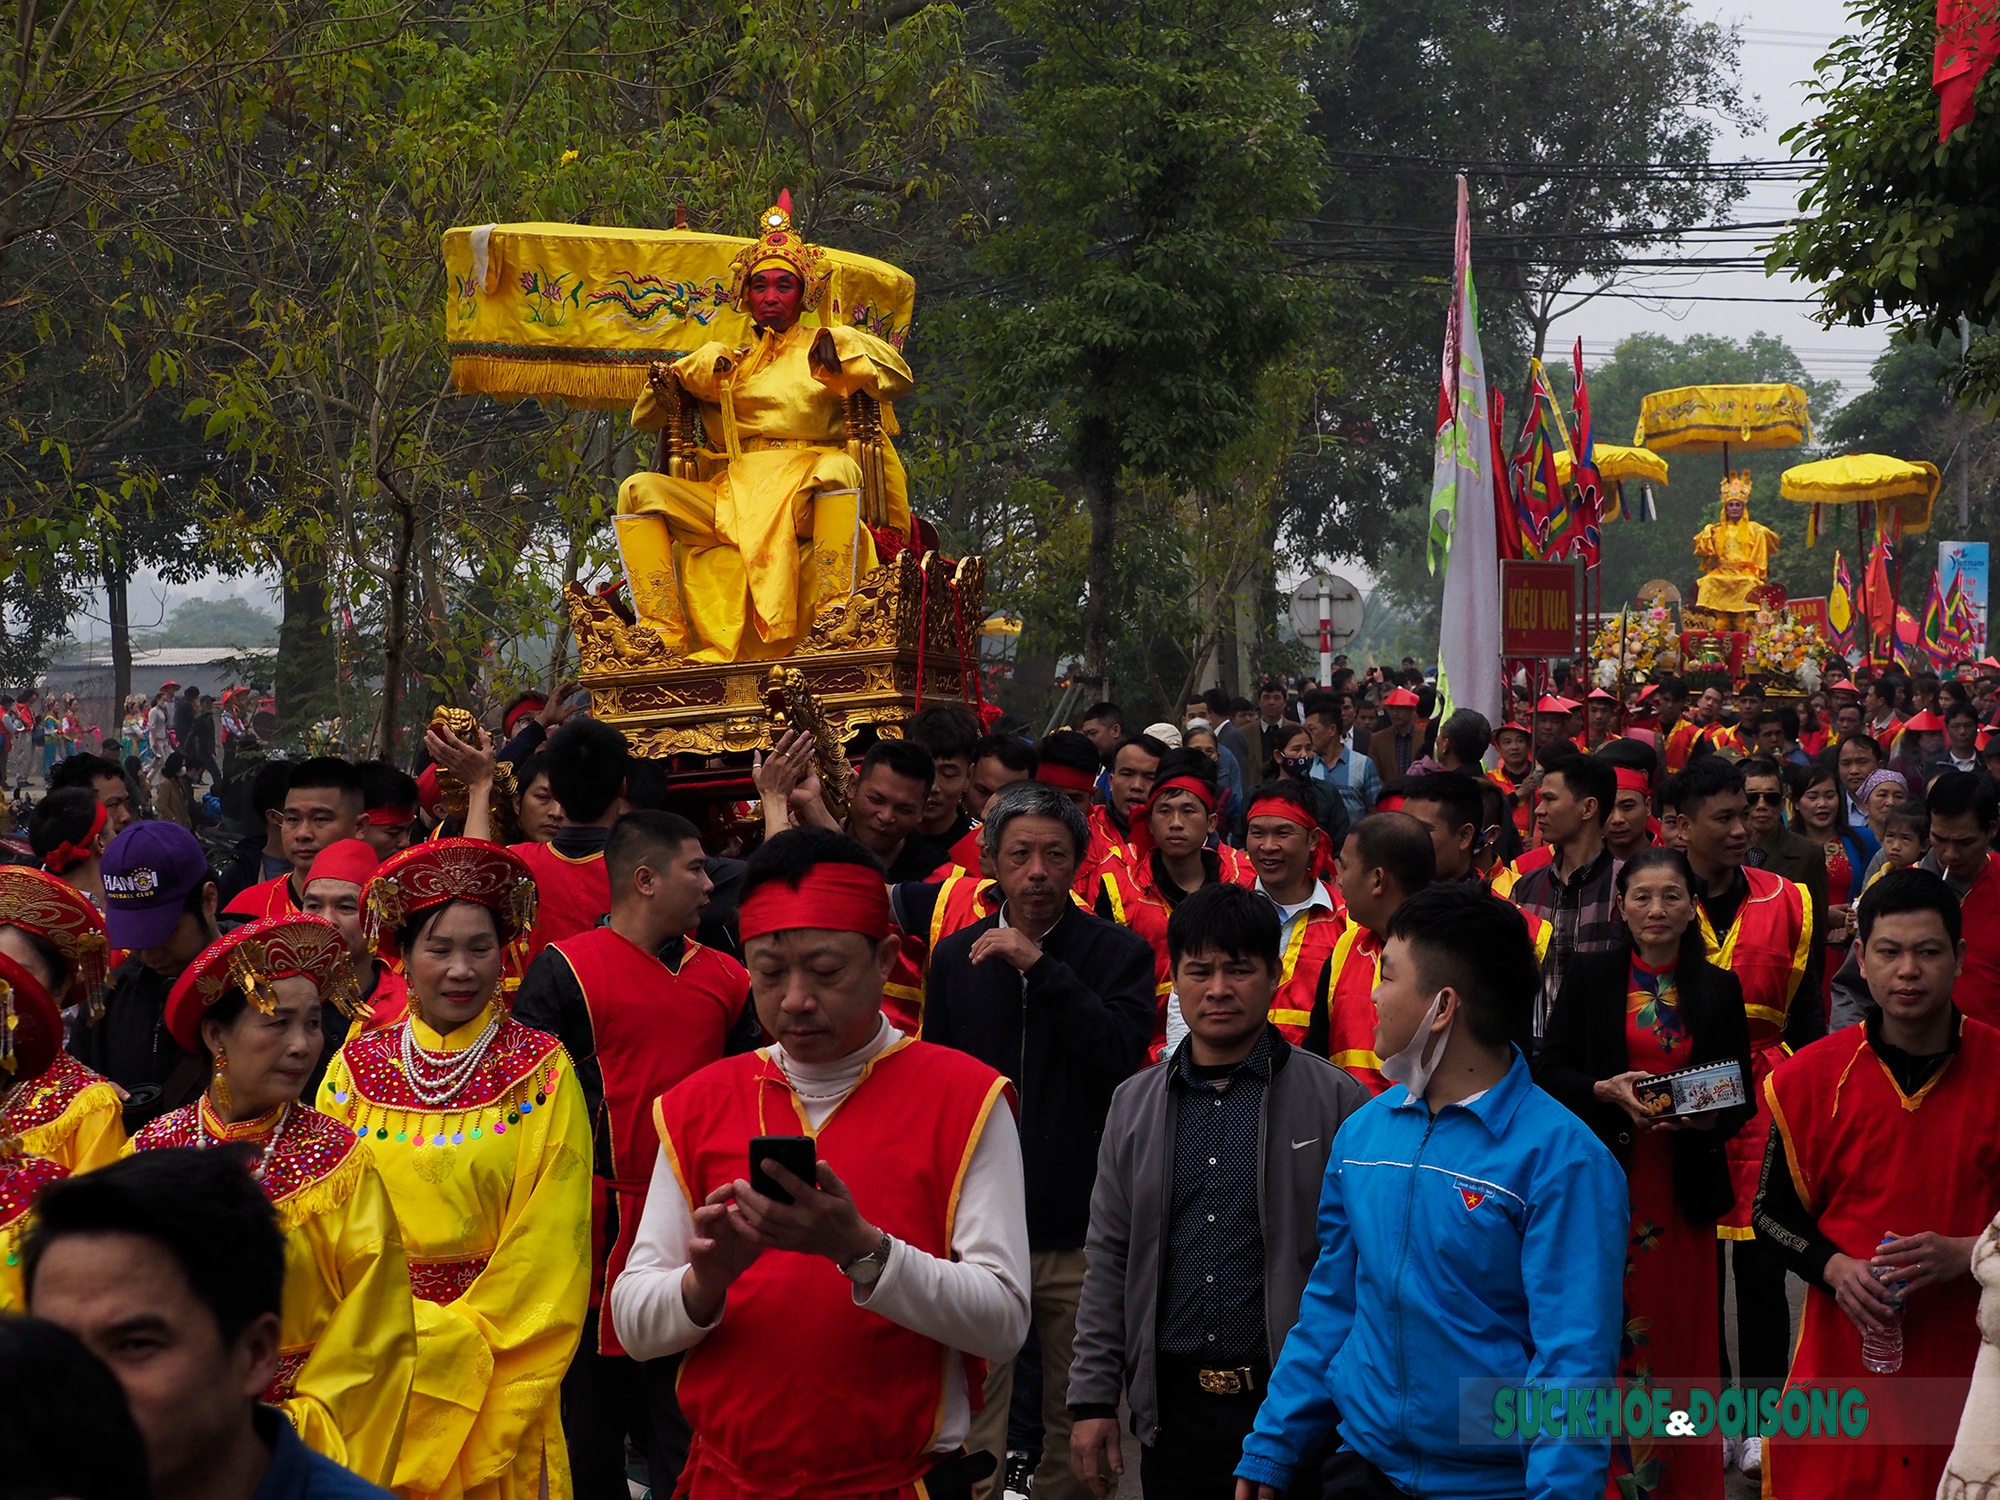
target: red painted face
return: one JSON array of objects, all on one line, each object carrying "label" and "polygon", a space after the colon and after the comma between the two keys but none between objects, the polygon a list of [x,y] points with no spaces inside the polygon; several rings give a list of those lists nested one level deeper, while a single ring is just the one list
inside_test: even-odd
[{"label": "red painted face", "polygon": [[772,268],[754,272],[747,283],[747,299],[751,316],[757,326],[781,333],[789,330],[798,320],[802,306],[804,287],[800,277],[788,270]]}]

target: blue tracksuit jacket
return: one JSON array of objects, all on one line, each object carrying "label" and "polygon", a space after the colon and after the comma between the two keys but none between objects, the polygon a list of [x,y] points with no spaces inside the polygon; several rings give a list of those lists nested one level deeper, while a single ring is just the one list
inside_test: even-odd
[{"label": "blue tracksuit jacket", "polygon": [[1319,1256],[1236,1472],[1282,1489],[1337,1418],[1342,1440],[1411,1495],[1459,1500],[1586,1500],[1603,1494],[1610,1443],[1572,1438],[1472,1445],[1460,1440],[1461,1380],[1496,1377],[1510,1385],[1609,1386],[1617,1373],[1628,1218],[1626,1174],[1584,1123],[1534,1084],[1518,1050],[1509,1073],[1480,1098],[1436,1113],[1396,1085],[1345,1120],[1333,1144],[1318,1211]]}]

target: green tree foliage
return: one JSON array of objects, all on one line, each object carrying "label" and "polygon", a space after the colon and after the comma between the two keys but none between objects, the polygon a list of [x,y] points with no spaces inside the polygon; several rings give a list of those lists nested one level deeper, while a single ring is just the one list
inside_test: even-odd
[{"label": "green tree foliage", "polygon": [[[1823,322],[1862,325],[1883,314],[1914,320],[1934,344],[1957,330],[1961,319],[1985,329],[2000,311],[2000,200],[1991,185],[2000,155],[2000,76],[1990,72],[1979,86],[1973,119],[1940,144],[1938,102],[1931,86],[1937,10],[1926,0],[1860,0],[1849,7],[1850,31],[1820,60],[1811,116],[1784,137],[1797,158],[1815,164],[1800,201],[1802,215],[1770,247],[1769,268],[1817,284]],[[1966,395],[2000,412],[2000,345],[1984,338],[1974,345],[1959,381]]]},{"label": "green tree foliage", "polygon": [[271,614],[237,595],[217,598],[189,598],[178,603],[158,630],[141,632],[136,639],[142,649],[177,647],[232,647],[242,649],[274,646],[276,642],[279,622]]}]

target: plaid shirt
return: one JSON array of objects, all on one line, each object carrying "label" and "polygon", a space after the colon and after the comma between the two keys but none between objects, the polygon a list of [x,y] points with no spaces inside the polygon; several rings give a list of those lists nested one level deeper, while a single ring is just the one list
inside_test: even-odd
[{"label": "plaid shirt", "polygon": [[1533,1018],[1533,1035],[1537,1053],[1543,1040],[1547,1020],[1572,954],[1610,951],[1622,941],[1623,925],[1616,908],[1615,863],[1610,847],[1604,846],[1593,860],[1564,878],[1553,861],[1522,876],[1508,894],[1513,903],[1547,921],[1553,929],[1543,965],[1543,982]]}]

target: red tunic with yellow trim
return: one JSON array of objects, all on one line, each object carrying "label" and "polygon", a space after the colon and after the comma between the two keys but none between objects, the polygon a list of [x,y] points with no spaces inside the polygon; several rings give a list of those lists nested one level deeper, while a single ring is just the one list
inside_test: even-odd
[{"label": "red tunic with yellow trim", "polygon": [[155,1119],[131,1139],[131,1151],[233,1144],[253,1152],[275,1140],[260,1181],[284,1231],[286,1267],[280,1316],[280,1368],[263,1398],[284,1410],[307,1445],[380,1486],[392,1481],[404,1431],[415,1369],[417,1338],[410,1278],[397,1219],[368,1147],[343,1125],[303,1104],[231,1126],[214,1115],[205,1098]]},{"label": "red tunic with yellow trim", "polygon": [[2000,1025],[2000,853],[1992,854],[1960,902],[1966,955],[1952,998],[1964,1014],[1990,1025]]},{"label": "red tunic with yellow trim", "polygon": [[[676,970],[605,925],[550,945],[573,972],[587,1009],[592,1055],[602,1077],[602,1101],[594,1121],[591,1306],[602,1308],[605,1290],[623,1269],[639,1225],[658,1152],[650,1114],[657,1099],[693,1073],[720,1059],[750,991],[747,973],[734,959],[687,940]],[[615,1355],[625,1352],[607,1315],[599,1316],[598,1352]]]},{"label": "red tunic with yellow trim", "polygon": [[[317,1107],[369,1142],[402,1233],[416,1302],[417,1358],[408,1425],[392,1486],[407,1500],[536,1500],[567,1500],[571,1484],[559,1413],[559,1385],[577,1347],[588,1306],[591,1252],[591,1125],[571,1066],[557,1039],[514,1021],[492,1004],[447,1035],[435,1033],[414,1004],[404,1024],[349,1036],[327,1069]],[[501,1024],[482,1058],[447,1104],[422,1103],[401,1070],[400,1047],[406,1026],[416,1045],[433,1054],[469,1049],[497,1015]]]},{"label": "red tunic with yellow trim", "polygon": [[121,1098],[110,1082],[66,1053],[59,1053],[53,1065],[21,1087],[7,1109],[6,1128],[18,1135],[23,1152],[53,1161],[69,1173],[83,1173],[108,1164],[123,1153],[125,1141]]},{"label": "red tunic with yellow trim", "polygon": [[363,1029],[380,1029],[399,1024],[407,1016],[409,992],[406,975],[393,965],[377,960],[374,971],[376,977],[374,987],[365,998],[369,1013]]},{"label": "red tunic with yellow trim", "polygon": [[[1961,1024],[1959,1049],[1917,1094],[1906,1098],[1857,1025],[1824,1037],[1778,1063],[1760,1088],[1760,1098],[1776,1125],[1799,1200],[1841,1253],[1864,1261],[1873,1256],[1884,1233],[1979,1236],[2000,1207],[2000,1076],[2000,1031],[1967,1017]],[[1936,1494],[1951,1444],[1896,1443],[1881,1411],[1871,1409],[1868,1441],[1813,1444],[1770,1435],[1764,1443],[1764,1494],[1784,1500],[1816,1500],[1835,1495],[1869,1496],[1871,1500],[1929,1500]],[[1904,1359],[1895,1380],[1970,1380],[1980,1348],[1979,1285],[1968,1275],[1910,1292],[1903,1325]],[[1860,1332],[1829,1293],[1817,1285],[1808,1288],[1789,1380],[1842,1389],[1870,1376],[1861,1361]]]},{"label": "red tunic with yellow trim", "polygon": [[25,1312],[21,1264],[21,1244],[31,1223],[33,1203],[48,1186],[72,1174],[59,1164],[29,1153],[0,1154],[0,1314]]},{"label": "red tunic with yellow trim", "polygon": [[1521,794],[1521,786],[1502,768],[1488,769],[1485,776],[1507,796],[1516,800],[1512,803],[1512,819],[1517,833],[1524,841],[1528,839],[1531,832],[1533,809]]},{"label": "red tunic with yellow trim", "polygon": [[1352,926],[1339,911],[1311,906],[1293,924],[1282,953],[1279,979],[1270,1004],[1269,1019],[1293,1045],[1304,1045],[1331,961],[1344,933]]},{"label": "red tunic with yellow trim", "polygon": [[[1151,858],[1140,865],[1120,860],[1109,864],[1099,875],[1092,909],[1099,915],[1120,923],[1147,940],[1155,955],[1156,1025],[1148,1056],[1157,1062],[1164,1049],[1169,1001],[1172,991],[1172,967],[1166,931],[1172,908],[1159,893]],[[1246,854],[1226,844],[1203,852],[1217,856],[1216,881],[1254,887],[1258,878]]]},{"label": "red tunic with yellow trim", "polygon": [[1751,1120],[1725,1143],[1735,1195],[1734,1207],[1717,1225],[1719,1238],[1751,1240],[1750,1217],[1771,1123],[1761,1085],[1775,1064],[1786,1055],[1783,1037],[1790,1006],[1809,963],[1812,933],[1812,907],[1802,887],[1768,871],[1746,866],[1741,869],[1750,887],[1728,932],[1718,936],[1698,902],[1697,912],[1710,961],[1736,974],[1742,989],[1752,1051],[1752,1078],[1757,1108]]},{"label": "red tunic with yellow trim", "polygon": [[1086,904],[1094,907],[1099,897],[1101,876],[1107,869],[1122,868],[1129,869],[1135,857],[1129,836],[1119,834],[1107,806],[1100,804],[1089,809],[1088,818],[1091,836],[1072,887]]},{"label": "red tunic with yellow trim", "polygon": [[527,864],[537,883],[536,921],[527,936],[522,970],[549,944],[595,928],[610,909],[611,901],[608,875],[602,852],[575,859],[558,853],[551,844],[527,842],[508,847]]},{"label": "red tunic with yellow trim", "polygon": [[949,857],[958,869],[976,876],[981,871],[983,846],[983,823],[975,819],[971,827],[949,850]]},{"label": "red tunic with yellow trim", "polygon": [[[685,1500],[720,1500],[724,1497],[916,1497],[942,1419],[952,1350],[855,1304],[851,1285],[825,1257],[767,1251],[731,1286],[720,1323],[687,1354],[676,1391],[695,1435],[678,1494]],[[816,1133],[768,1050],[728,1058],[701,1071],[664,1096],[654,1111],[660,1143],[690,1205],[743,1173],[749,1139],[762,1134],[814,1134],[819,1160],[829,1163],[867,1209],[870,1222],[927,1254],[948,1257],[960,1183],[988,1117],[1007,1091],[1004,1078],[968,1054],[909,1038],[878,1055]],[[963,1357],[969,1392],[982,1389],[983,1362]]]},{"label": "red tunic with yellow trim", "polygon": [[223,909],[223,914],[255,919],[290,915],[303,910],[293,898],[290,873],[244,888]]}]

